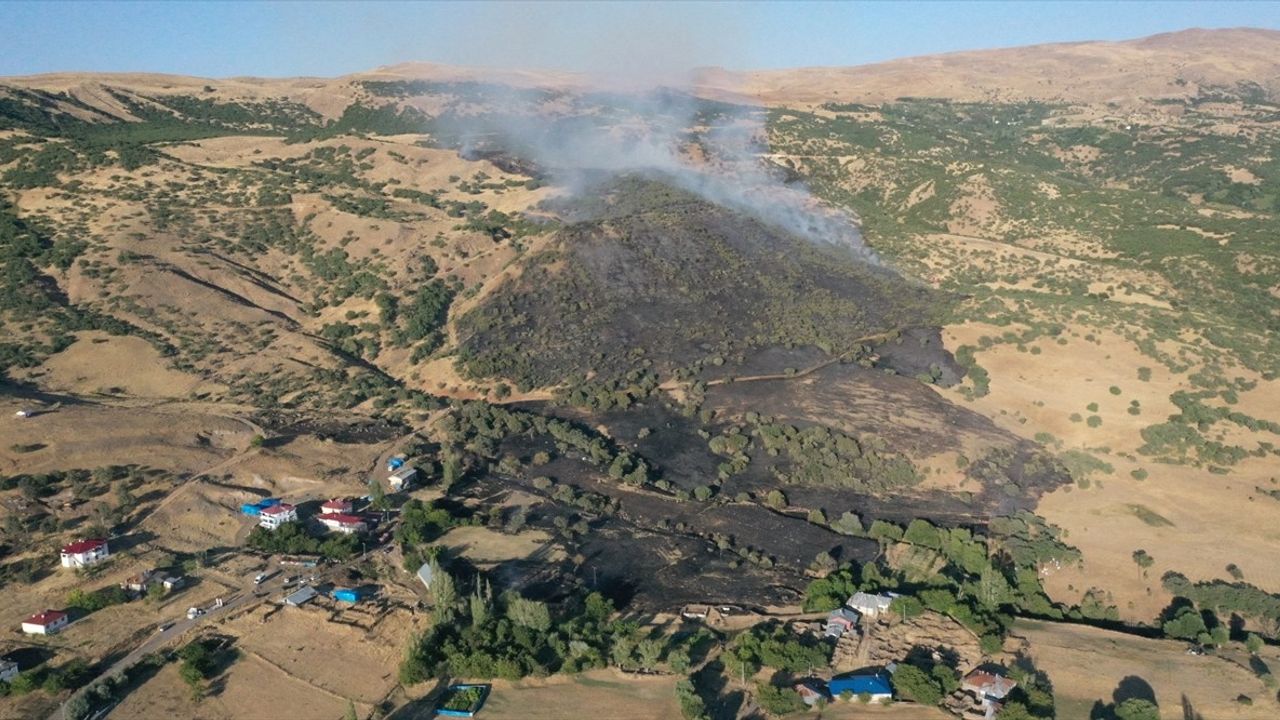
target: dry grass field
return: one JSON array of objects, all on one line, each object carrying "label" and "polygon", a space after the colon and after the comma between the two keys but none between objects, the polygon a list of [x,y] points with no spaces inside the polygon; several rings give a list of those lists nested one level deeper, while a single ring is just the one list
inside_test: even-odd
[{"label": "dry grass field", "polygon": [[[1028,654],[1037,668],[1049,674],[1055,688],[1057,716],[1064,719],[1088,718],[1096,702],[1107,704],[1126,697],[1148,694],[1160,705],[1162,718],[1181,720],[1185,717],[1183,701],[1198,714],[1190,716],[1219,719],[1260,720],[1280,717],[1280,703],[1248,667],[1246,659],[1233,653],[1225,657],[1186,655],[1184,642],[1161,640],[1148,640],[1088,627],[1020,621],[1014,631],[1030,643]],[[1280,661],[1280,653],[1270,647],[1263,652],[1262,660],[1273,667]],[[1236,701],[1241,694],[1252,699],[1251,706]]]},{"label": "dry grass field", "polygon": [[600,720],[669,720],[681,716],[674,689],[676,678],[669,676],[641,676],[625,675],[612,671],[594,671],[575,676],[513,682],[496,681],[483,711],[484,716],[498,720],[559,720],[563,718],[580,717],[585,712]]}]

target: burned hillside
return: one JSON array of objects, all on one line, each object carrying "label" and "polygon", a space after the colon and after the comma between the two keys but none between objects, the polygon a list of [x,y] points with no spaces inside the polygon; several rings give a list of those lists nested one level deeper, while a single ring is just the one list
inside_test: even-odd
[{"label": "burned hillside", "polygon": [[569,378],[615,380],[637,369],[663,377],[694,376],[704,367],[742,365],[749,356],[773,346],[816,346],[829,355],[838,355],[882,332],[928,324],[937,296],[890,273],[858,261],[844,247],[815,245],[742,212],[714,204],[659,180],[629,175],[596,190],[580,201],[593,217],[565,226],[544,250],[521,259],[520,276],[500,288],[458,321],[460,365],[472,376],[507,378],[522,388],[562,385]]}]

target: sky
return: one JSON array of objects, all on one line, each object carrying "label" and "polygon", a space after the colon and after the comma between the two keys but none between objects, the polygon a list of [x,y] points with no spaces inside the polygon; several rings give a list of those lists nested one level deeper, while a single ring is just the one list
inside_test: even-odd
[{"label": "sky", "polygon": [[901,57],[951,51],[1066,41],[1124,39],[1194,27],[1257,27],[1280,29],[1280,2],[742,2],[431,2],[82,2],[66,1],[0,2],[4,41],[0,48],[0,76],[62,71],[152,71],[209,77],[339,75],[406,61],[566,70],[606,75],[659,75],[693,67],[716,66],[738,69],[855,65]]}]

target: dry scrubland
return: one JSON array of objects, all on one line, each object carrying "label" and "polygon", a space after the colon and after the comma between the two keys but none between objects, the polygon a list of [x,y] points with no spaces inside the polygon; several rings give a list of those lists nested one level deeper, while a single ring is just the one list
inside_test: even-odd
[{"label": "dry scrubland", "polygon": [[[541,566],[556,589],[599,571],[670,603],[680,594],[757,590],[784,611],[796,610],[811,557],[840,544],[846,558],[878,558],[876,543],[829,530],[845,509],[907,522],[916,515],[980,525],[1025,506],[1058,528],[1084,559],[1041,575],[1046,594],[1069,609],[1094,588],[1123,622],[1151,624],[1172,599],[1159,578],[1173,570],[1195,581],[1234,578],[1280,593],[1277,438],[1280,404],[1275,325],[1280,266],[1274,247],[1277,61],[1280,35],[1243,30],[919,58],[863,68],[704,74],[703,94],[764,101],[769,163],[805,179],[822,200],[857,211],[870,244],[908,280],[895,293],[937,290],[905,325],[936,326],[955,367],[931,339],[894,372],[832,361],[823,322],[845,329],[901,299],[889,291],[849,304],[810,285],[805,297],[771,305],[790,288],[741,267],[778,268],[783,259],[717,264],[743,248],[653,256],[648,242],[622,263],[619,236],[695,239],[736,227],[733,240],[773,237],[683,198],[676,209],[643,207],[668,192],[644,186],[602,203],[621,216],[566,246],[557,223],[531,224],[520,213],[552,218],[561,193],[502,152],[459,151],[431,119],[491,103],[474,71],[411,64],[346,78],[266,81],[68,74],[4,82],[54,92],[45,105],[80,120],[128,119],[154,136],[106,138],[107,151],[30,131],[0,132],[6,219],[27,221],[45,244],[12,274],[26,306],[4,309],[5,373],[49,395],[0,398],[0,476],[85,470],[78,487],[4,489],[6,563],[49,562],[61,544],[108,520],[121,531],[111,563],[92,573],[55,569],[4,589],[0,626],[12,629],[32,611],[64,605],[71,590],[107,587],[162,561],[190,563],[197,581],[174,597],[102,608],[48,641],[4,634],[0,649],[48,648],[52,665],[121,655],[182,610],[240,590],[265,562],[241,550],[253,525],[237,508],[268,494],[301,504],[366,492],[390,455],[412,441],[438,470],[433,442],[455,443],[473,482],[457,499],[435,488],[414,493],[422,501],[453,499],[477,521],[431,537],[451,555],[524,582],[524,563]],[[396,676],[408,639],[429,621],[409,608],[427,594],[401,565],[410,543],[375,562],[388,613],[260,605],[204,629],[228,637],[240,654],[195,703],[172,661],[127,695],[114,717],[232,719],[287,707],[287,717],[341,717],[350,699],[362,716],[407,697]],[[1278,705],[1236,642],[1214,656],[1186,656],[1183,641],[1148,640],[1083,626],[1020,621],[1013,632],[1056,689],[1059,718],[1084,718],[1129,675],[1148,683],[1167,718],[1184,717],[1183,701],[1207,718],[1274,718]],[[760,448],[720,485],[711,482],[735,456],[706,449],[751,413],[846,433],[904,456],[919,476],[904,488],[786,485],[782,500],[763,500],[779,483]],[[495,684],[485,718],[677,718],[676,677],[608,671]],[[537,432],[484,437],[429,395],[507,403],[572,398],[536,411],[573,418],[610,441],[603,467],[584,464]],[[999,490],[972,475],[974,464],[1009,448],[1057,456],[1071,476]],[[642,318],[631,289],[686,299],[704,283],[710,291],[690,314]],[[942,712],[901,703],[890,708],[832,707],[822,717],[938,718]],[[0,699],[0,717],[42,717],[66,693]],[[939,557],[901,543],[887,552],[887,565],[926,577]],[[603,316],[629,328],[612,348],[595,336],[565,349],[564,337]],[[1199,415],[1175,422],[1191,439],[1158,447],[1151,434],[1200,391]],[[574,88],[573,77],[508,72],[501,79],[521,88]],[[706,328],[667,364],[643,352],[692,327]],[[530,346],[571,357],[573,369],[537,367]],[[486,366],[471,351],[483,336],[510,338]],[[790,345],[758,354],[724,328]],[[867,341],[886,356],[901,344],[897,325]],[[648,457],[673,485],[659,488],[629,454]],[[554,381],[524,383],[493,368],[549,374]],[[549,311],[540,316],[525,302],[545,290]],[[119,478],[92,475],[107,466],[133,466]],[[546,113],[570,101],[534,95]],[[378,415],[389,422],[370,431],[355,426]],[[163,116],[167,100],[188,123]],[[802,281],[813,267],[786,265]],[[50,410],[22,421],[15,410]],[[1258,662],[1280,662],[1271,646]]]}]

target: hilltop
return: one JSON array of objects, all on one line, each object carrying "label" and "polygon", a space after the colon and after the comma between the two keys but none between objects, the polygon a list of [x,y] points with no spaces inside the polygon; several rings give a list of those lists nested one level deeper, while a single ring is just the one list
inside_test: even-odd
[{"label": "hilltop", "polygon": [[1118,42],[1080,42],[949,53],[846,68],[809,68],[740,72],[706,70],[696,84],[707,95],[743,98],[777,106],[835,103],[880,103],[906,97],[935,98],[966,102],[1011,102],[1034,101],[1077,104],[1135,106],[1218,91],[1239,92],[1255,87],[1270,95],[1280,91],[1280,31],[1244,28],[1223,30],[1195,29]]}]

